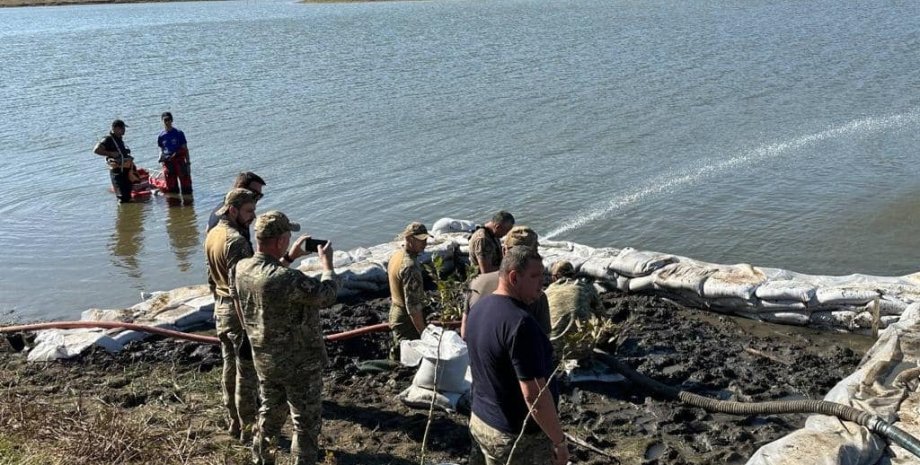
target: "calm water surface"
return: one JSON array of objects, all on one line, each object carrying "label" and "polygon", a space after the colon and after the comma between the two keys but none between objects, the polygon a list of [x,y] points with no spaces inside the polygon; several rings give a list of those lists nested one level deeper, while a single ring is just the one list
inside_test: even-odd
[{"label": "calm water surface", "polygon": [[[254,170],[269,182],[259,209],[281,208],[341,250],[390,240],[409,220],[432,222],[443,216],[481,220],[503,207],[545,236],[593,245],[661,250],[717,263],[743,262],[823,274],[903,274],[920,270],[917,229],[920,212],[920,2],[754,1],[680,2],[507,0],[364,3],[307,5],[278,0],[0,9],[0,174],[3,180],[0,229],[0,310],[24,319],[73,318],[84,308],[125,306],[137,302],[141,292],[204,282],[203,235],[207,216],[240,170]],[[159,112],[170,110],[189,138],[196,192],[194,205],[171,206],[162,198],[119,207],[109,192],[104,162],[90,151],[116,116],[129,124],[126,140],[140,165],[155,166]]]}]

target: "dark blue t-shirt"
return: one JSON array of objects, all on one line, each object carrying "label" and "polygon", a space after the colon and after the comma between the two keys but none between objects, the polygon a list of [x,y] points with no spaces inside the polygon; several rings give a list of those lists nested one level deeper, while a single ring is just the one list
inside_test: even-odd
[{"label": "dark blue t-shirt", "polygon": [[[550,342],[535,320],[527,311],[524,303],[510,297],[492,294],[479,300],[470,311],[467,322],[466,335],[473,383],[472,390],[472,412],[483,421],[494,428],[508,434],[518,434],[528,411],[519,382],[539,378],[548,379],[552,373],[553,350]],[[538,425],[531,419],[526,427],[528,432],[540,431]],[[549,388],[555,401],[559,398],[554,381]]]},{"label": "dark blue t-shirt", "polygon": [[182,146],[187,144],[187,142],[183,132],[174,127],[168,131],[164,130],[160,132],[157,139],[157,143],[160,148],[162,154],[168,156],[177,152]]}]

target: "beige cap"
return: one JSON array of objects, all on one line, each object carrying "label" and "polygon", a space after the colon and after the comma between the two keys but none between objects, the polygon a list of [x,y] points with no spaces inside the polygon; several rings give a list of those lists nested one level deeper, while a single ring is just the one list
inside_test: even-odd
[{"label": "beige cap", "polygon": [[260,215],[256,218],[254,228],[257,239],[268,239],[280,236],[286,233],[300,231],[300,224],[291,222],[285,214],[277,210],[273,210]]},{"label": "beige cap", "polygon": [[537,249],[539,245],[537,233],[530,228],[522,225],[512,227],[504,238],[504,245],[509,249],[516,246],[524,246]]},{"label": "beige cap", "polygon": [[420,240],[424,240],[429,238],[430,236],[425,225],[419,222],[413,222],[408,225],[403,232],[401,236],[405,238],[410,236]]},{"label": "beige cap", "polygon": [[223,206],[215,212],[219,216],[225,214],[231,206],[238,208],[247,203],[255,203],[256,201],[255,194],[251,191],[240,188],[235,188],[228,192],[225,197]]}]

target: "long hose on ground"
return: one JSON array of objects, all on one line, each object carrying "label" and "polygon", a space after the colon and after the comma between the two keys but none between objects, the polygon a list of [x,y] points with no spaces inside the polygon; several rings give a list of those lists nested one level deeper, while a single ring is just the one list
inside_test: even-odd
[{"label": "long hose on ground", "polygon": [[704,409],[711,412],[738,415],[809,413],[829,415],[866,427],[870,431],[890,440],[920,458],[920,441],[908,433],[875,415],[852,407],[829,401],[813,400],[772,401],[755,403],[716,400],[695,394],[661,383],[638,372],[611,355],[599,349],[595,349],[595,353],[605,362],[629,380],[666,398],[678,400],[685,404]]},{"label": "long hose on ground", "polygon": [[[4,327],[0,327],[0,334],[5,333],[27,332],[50,329],[100,328],[105,329],[127,329],[174,338],[209,344],[218,345],[220,340],[216,337],[194,334],[171,330],[152,326],[121,322],[85,321],[64,321],[57,322],[38,323]],[[369,333],[390,331],[389,323],[379,323],[359,328],[324,336],[325,340],[331,342],[350,339]],[[459,322],[448,321],[450,322],[434,322],[432,323],[450,327],[459,325]]]}]

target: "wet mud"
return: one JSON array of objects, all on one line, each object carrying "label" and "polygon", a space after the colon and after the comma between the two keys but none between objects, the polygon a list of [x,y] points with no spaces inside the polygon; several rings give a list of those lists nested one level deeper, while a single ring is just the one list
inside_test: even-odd
[{"label": "wet mud", "polygon": [[[600,347],[657,381],[723,400],[758,401],[822,397],[835,384],[854,370],[871,341],[867,338],[819,333],[804,329],[753,322],[679,306],[653,296],[625,295],[613,292],[602,297],[609,317],[621,325],[617,340],[603,343]],[[728,416],[651,397],[646,390],[626,383],[573,383],[561,380],[560,414],[566,432],[616,457],[622,464],[684,464],[743,463],[758,447],[803,426],[807,415]],[[323,430],[320,442],[328,453],[327,464],[418,464],[429,411],[403,406],[395,396],[410,385],[415,369],[367,370],[360,362],[388,357],[390,334],[378,333],[327,345],[331,363],[324,375]],[[144,370],[169,370],[212,374],[212,385],[204,388],[220,392],[216,380],[221,364],[218,347],[168,340],[132,344],[116,355],[97,351],[67,362],[18,366],[20,377],[8,389],[39,389],[50,395],[64,390],[94,389],[107,402],[129,410],[152,401],[169,402],[172,394],[167,383],[160,391],[129,389]],[[468,413],[436,411],[432,417],[425,454],[430,463],[466,463],[470,444],[467,427]],[[333,333],[386,321],[390,301],[383,297],[338,304],[322,311],[324,333]],[[615,460],[578,446],[571,446],[573,464],[615,464]],[[213,417],[198,435],[213,434],[214,441],[231,442],[222,433],[219,404],[203,413]],[[2,360],[8,369],[15,351],[8,342]]]}]

